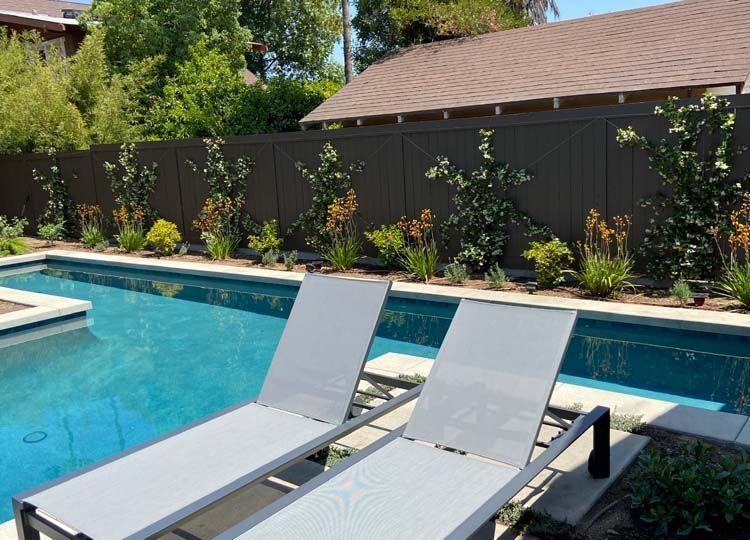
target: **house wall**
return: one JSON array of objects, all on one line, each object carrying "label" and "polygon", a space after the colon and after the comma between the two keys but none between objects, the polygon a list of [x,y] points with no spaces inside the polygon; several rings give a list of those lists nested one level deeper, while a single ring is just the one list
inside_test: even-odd
[{"label": "house wall", "polygon": [[[640,243],[651,214],[640,206],[638,200],[659,190],[659,182],[643,152],[620,148],[615,139],[617,128],[631,126],[653,140],[667,135],[666,123],[653,115],[654,102],[442,121],[227,138],[226,152],[229,157],[251,155],[256,163],[247,181],[247,208],[257,220],[277,219],[284,232],[310,204],[311,192],[294,165],[300,160],[316,168],[323,143],[329,140],[339,151],[343,161],[364,160],[366,170],[353,176],[364,222],[378,225],[397,221],[401,215],[417,216],[422,208],[432,208],[439,222],[453,212],[452,187],[425,178],[425,171],[434,164],[436,156],[444,155],[469,172],[481,164],[478,129],[495,129],[496,157],[516,168],[527,168],[534,176],[532,181],[510,192],[519,207],[539,221],[546,223],[562,239],[571,243],[581,239],[586,213],[594,207],[606,217],[625,213],[633,215],[633,245]],[[163,217],[177,223],[189,239],[196,240],[197,234],[191,226],[207,194],[207,184],[186,165],[187,158],[201,162],[206,154],[201,140],[185,140],[139,144],[142,163],[157,162],[160,178],[152,203]],[[49,167],[49,160],[44,154],[0,157],[0,214],[25,215],[34,226],[45,205],[45,194],[32,179],[32,169]],[[118,146],[106,145],[83,151],[60,154],[60,163],[75,202],[100,204],[107,216],[115,205],[103,166],[105,161],[116,162]],[[738,114],[736,138],[739,144],[750,145],[750,95],[730,97]],[[504,263],[507,268],[528,268],[527,262],[520,256],[528,241],[521,231],[513,229]],[[304,249],[301,233],[287,236],[286,248]],[[750,170],[750,152],[735,165],[738,174]],[[454,254],[457,246],[454,242],[446,256]]]}]

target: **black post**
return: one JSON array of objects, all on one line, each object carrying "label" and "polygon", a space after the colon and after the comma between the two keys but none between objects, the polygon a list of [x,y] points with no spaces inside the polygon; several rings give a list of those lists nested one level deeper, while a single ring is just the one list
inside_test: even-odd
[{"label": "black post", "polygon": [[598,479],[609,478],[610,474],[610,409],[602,407],[603,411],[600,417],[594,422],[593,429],[593,449],[589,456],[588,465],[588,470],[592,477]]}]

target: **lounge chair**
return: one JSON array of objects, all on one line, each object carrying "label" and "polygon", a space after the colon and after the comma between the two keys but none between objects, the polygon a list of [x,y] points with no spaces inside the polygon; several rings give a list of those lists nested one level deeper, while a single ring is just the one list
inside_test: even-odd
[{"label": "lounge chair", "polygon": [[171,530],[242,488],[253,485],[273,475],[415,397],[420,389],[416,387],[353,419],[349,419],[359,380],[391,286],[387,281],[358,280],[305,275],[258,398],[203,419],[176,432],[14,497],[13,503],[18,533],[21,539],[39,538],[40,532],[54,538],[130,539],[152,537]]},{"label": "lounge chair", "polygon": [[[504,504],[593,424],[595,431],[595,446],[589,461],[589,471],[596,477],[609,477],[609,411],[601,407],[569,424],[547,409],[549,400],[576,320],[576,312],[514,307],[462,300],[406,429],[389,435],[278,500],[220,536],[216,540],[245,539],[356,540],[398,538],[421,539],[468,538],[485,525]],[[541,456],[529,462],[545,416],[551,420],[544,422],[564,429],[563,434],[551,442]]]}]

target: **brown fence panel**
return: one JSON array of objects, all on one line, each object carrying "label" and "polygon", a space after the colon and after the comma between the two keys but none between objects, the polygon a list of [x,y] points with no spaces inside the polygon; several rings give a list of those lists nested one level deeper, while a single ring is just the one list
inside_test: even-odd
[{"label": "brown fence panel", "polygon": [[[426,170],[435,165],[438,155],[444,155],[468,173],[481,165],[479,128],[494,128],[495,156],[515,168],[526,168],[534,178],[528,183],[509,191],[519,208],[552,228],[553,232],[567,242],[581,240],[586,214],[593,207],[607,217],[625,213],[633,215],[633,245],[640,244],[652,214],[640,205],[641,198],[660,190],[660,182],[643,152],[620,148],[615,139],[617,128],[631,126],[652,140],[667,136],[666,121],[653,115],[653,102],[491,117],[319,131],[228,138],[225,151],[231,159],[245,154],[256,160],[246,186],[247,210],[258,220],[277,219],[284,234],[311,202],[311,192],[295,165],[301,161],[315,170],[324,141],[331,141],[345,165],[356,159],[365,161],[364,171],[353,176],[364,224],[376,226],[394,222],[402,215],[417,217],[423,208],[431,208],[440,222],[454,211],[454,187],[425,178]],[[160,178],[152,200],[160,215],[177,223],[189,241],[198,240],[192,225],[209,191],[202,174],[195,174],[185,162],[190,159],[203,166],[206,151],[201,140],[150,142],[139,145],[141,163],[157,162]],[[0,156],[0,214],[27,216],[34,229],[47,197],[32,179],[32,168],[49,168],[49,160],[45,155]],[[103,169],[104,161],[117,162],[118,147],[114,144],[60,155],[61,172],[70,180],[70,193],[75,202],[98,203],[109,218],[114,207],[112,191]],[[750,146],[750,95],[730,98],[737,112],[736,143]],[[528,264],[521,256],[529,241],[520,229],[513,226],[504,264],[512,268],[528,268]],[[305,249],[303,233],[298,232],[286,238],[286,248]],[[739,175],[750,171],[750,152],[735,165]],[[459,245],[454,237],[445,256],[453,256]]]}]

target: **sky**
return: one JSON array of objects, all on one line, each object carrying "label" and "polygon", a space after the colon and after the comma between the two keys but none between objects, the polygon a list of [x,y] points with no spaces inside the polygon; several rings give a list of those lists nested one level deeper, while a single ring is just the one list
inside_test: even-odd
[{"label": "sky", "polygon": [[[564,20],[611,12],[637,8],[667,3],[675,0],[557,0],[557,4],[560,12],[560,16],[559,20]],[[339,42],[336,46],[333,53],[333,59],[338,62],[343,63],[343,53],[342,44]],[[550,16],[549,21],[552,22],[556,19]]]}]

